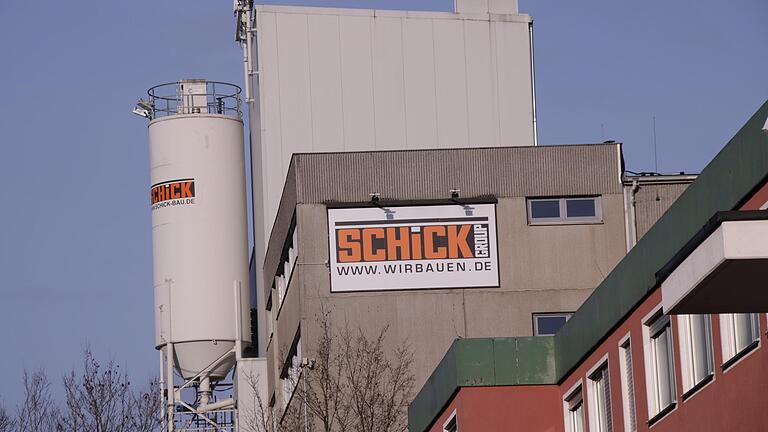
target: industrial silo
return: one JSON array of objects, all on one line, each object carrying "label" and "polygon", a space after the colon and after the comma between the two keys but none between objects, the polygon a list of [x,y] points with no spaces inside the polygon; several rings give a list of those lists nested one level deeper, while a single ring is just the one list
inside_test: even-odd
[{"label": "industrial silo", "polygon": [[[160,351],[164,364],[161,369],[165,386],[167,430],[173,430],[173,417],[183,389],[193,389],[196,395],[188,410],[211,413],[218,409],[235,407],[232,400],[214,401],[211,391],[231,370],[245,345],[250,344],[250,303],[248,285],[248,257],[243,135],[239,87],[229,84],[200,80],[184,80],[150,88],[148,101],[140,101],[134,112],[149,119],[150,197],[154,269],[155,316],[155,347]],[[173,369],[183,378],[184,384],[174,388]]]}]

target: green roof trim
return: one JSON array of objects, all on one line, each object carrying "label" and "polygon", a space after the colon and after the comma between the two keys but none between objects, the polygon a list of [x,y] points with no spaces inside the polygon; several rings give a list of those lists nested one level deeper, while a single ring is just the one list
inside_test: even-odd
[{"label": "green roof trim", "polygon": [[550,336],[537,337],[489,338],[456,339],[408,408],[409,429],[413,431],[423,431],[430,427],[436,416],[452,398],[456,391],[462,387],[552,384],[556,383],[554,347],[554,338]]},{"label": "green roof trim", "polygon": [[656,274],[690,241],[715,213],[735,209],[768,178],[768,134],[762,130],[768,116],[768,100],[759,109],[707,166],[697,178],[610,273],[554,337],[489,338],[456,340],[409,407],[409,431],[416,432],[426,431],[460,387],[558,384],[583,361],[638,304],[660,284]]}]

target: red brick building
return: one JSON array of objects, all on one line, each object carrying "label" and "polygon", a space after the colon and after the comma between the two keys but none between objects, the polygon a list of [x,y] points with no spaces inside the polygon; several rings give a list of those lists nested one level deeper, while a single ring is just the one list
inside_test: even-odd
[{"label": "red brick building", "polygon": [[460,339],[455,341],[409,408],[409,427],[412,432],[495,431],[523,430],[528,431],[763,431],[768,430],[768,410],[765,405],[768,388],[768,352],[766,348],[768,297],[768,166],[768,102],[745,125],[554,336],[514,338]]}]

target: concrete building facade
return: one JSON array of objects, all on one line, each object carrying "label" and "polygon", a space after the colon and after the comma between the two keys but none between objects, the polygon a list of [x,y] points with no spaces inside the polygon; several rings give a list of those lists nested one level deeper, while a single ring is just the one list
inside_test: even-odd
[{"label": "concrete building facade", "polygon": [[768,271],[768,131],[768,106],[766,102],[609,274],[555,336],[530,338],[484,338],[455,340],[408,410],[410,431],[503,431],[514,429],[537,431],[677,431],[681,430],[750,431],[768,430],[768,413],[762,406],[768,383],[766,343],[768,297],[762,288]]},{"label": "concrete building facade", "polygon": [[[281,394],[281,382],[298,344],[304,357],[311,358],[319,334],[317,318],[324,311],[331,314],[332,319],[372,333],[388,325],[391,345],[406,341],[413,347],[416,382],[419,387],[454,339],[495,336],[532,336],[537,328],[536,316],[574,312],[627,252],[627,225],[634,225],[625,209],[625,187],[620,143],[587,145],[332,153],[295,154],[292,159],[264,261],[264,286],[269,287],[264,299],[268,309],[266,355],[268,363],[270,399],[281,406],[290,396]],[[331,274],[337,270],[329,253],[329,212],[339,208],[372,209],[388,214],[407,207],[452,206],[460,209],[484,204],[495,206],[498,278],[497,286],[478,288],[410,289],[398,286],[361,292],[334,292]],[[563,210],[563,219],[536,221],[532,212],[538,201],[569,206],[568,200],[585,200],[595,204],[593,219],[565,218],[570,210]]]}]

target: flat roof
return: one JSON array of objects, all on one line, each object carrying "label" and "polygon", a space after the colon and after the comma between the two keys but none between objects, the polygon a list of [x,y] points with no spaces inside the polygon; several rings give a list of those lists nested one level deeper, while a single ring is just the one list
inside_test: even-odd
[{"label": "flat roof", "polygon": [[451,11],[426,11],[387,9],[325,7],[279,5],[270,4],[266,5],[255,5],[254,9],[260,13],[280,13],[314,15],[352,16],[423,19],[453,19],[485,21],[524,22],[528,23],[533,21],[530,15],[524,13],[508,14],[459,12]]}]

